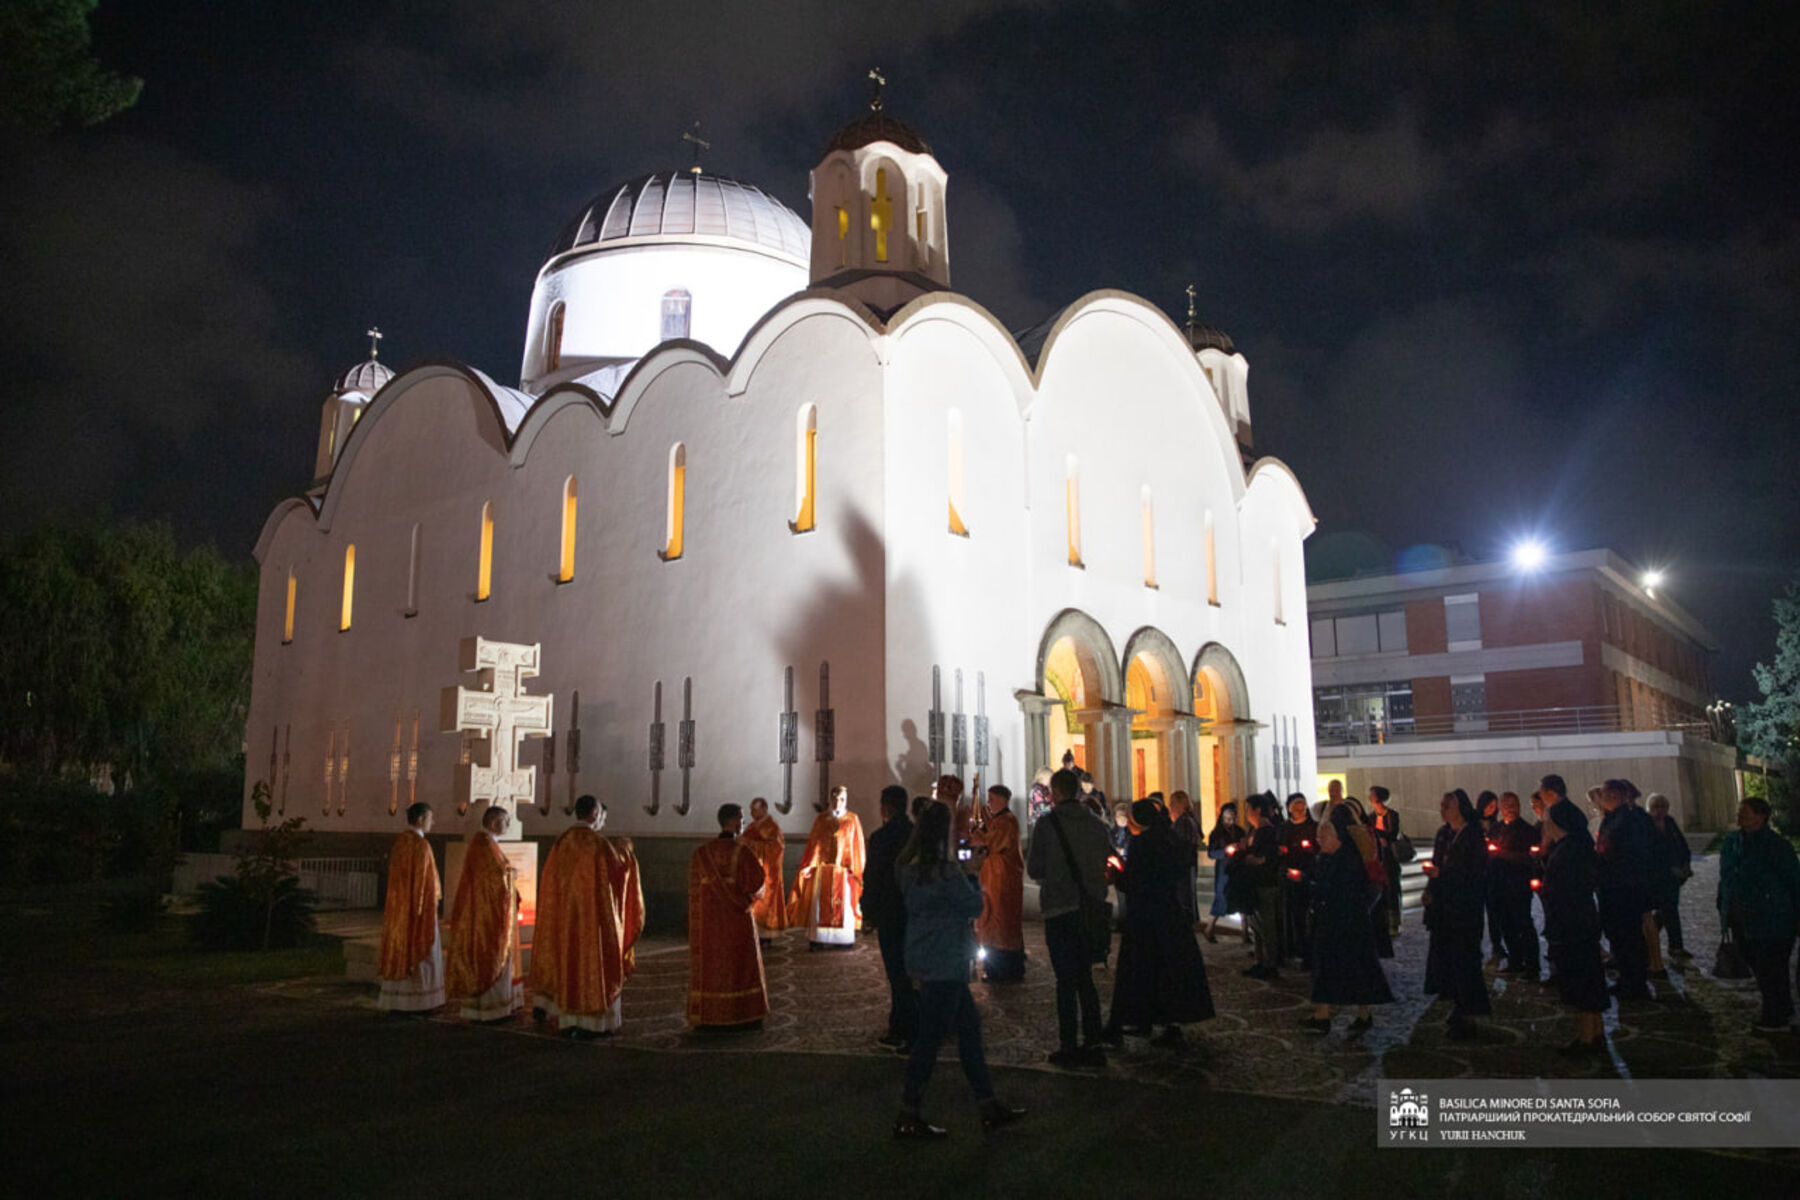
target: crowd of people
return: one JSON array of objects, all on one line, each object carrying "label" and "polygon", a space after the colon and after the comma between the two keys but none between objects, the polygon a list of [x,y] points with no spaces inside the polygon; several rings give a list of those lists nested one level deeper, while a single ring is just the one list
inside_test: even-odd
[{"label": "crowd of people", "polygon": [[[1055,995],[1058,1067],[1097,1068],[1131,1036],[1178,1048],[1185,1026],[1215,1015],[1199,938],[1216,943],[1220,918],[1237,914],[1253,959],[1244,976],[1275,981],[1293,963],[1311,979],[1307,1032],[1329,1034],[1338,1009],[1351,1010],[1352,1037],[1373,1027],[1375,1007],[1395,1000],[1382,960],[1392,958],[1401,927],[1401,867],[1416,854],[1385,787],[1370,788],[1366,806],[1333,780],[1323,803],[1265,793],[1222,805],[1210,832],[1183,791],[1111,806],[1089,775],[1069,765],[1036,780],[1025,805],[1030,837],[1003,785],[965,801],[961,779],[945,774],[925,797],[891,786],[880,794],[881,826],[867,837],[841,786],[813,824],[791,888],[783,880],[784,835],[762,799],[718,809],[719,835],[692,854],[689,877],[689,1023],[698,1030],[756,1030],[770,1008],[760,948],[786,928],[803,926],[811,950],[847,949],[873,927],[891,994],[881,1043],[907,1057],[896,1137],[944,1137],[920,1109],[941,1044],[951,1038],[989,1130],[1024,1115],[995,1096],[970,980],[1003,985],[1025,977],[1024,879],[1036,880]],[[1665,960],[1687,958],[1679,912],[1681,887],[1692,874],[1688,845],[1662,796],[1641,797],[1629,780],[1611,779],[1589,790],[1595,827],[1553,773],[1530,795],[1531,821],[1517,793],[1443,794],[1422,897],[1428,944],[1423,991],[1447,1004],[1447,1037],[1469,1040],[1492,1009],[1486,972],[1538,983],[1544,966],[1576,1025],[1569,1056],[1606,1054],[1603,1015],[1614,1002],[1653,1001],[1650,979]],[[454,1001],[470,1021],[508,1021],[531,995],[535,1018],[574,1038],[605,1037],[622,1025],[621,996],[644,924],[643,893],[632,843],[602,836],[606,807],[583,795],[572,826],[549,848],[538,883],[529,977],[521,968],[516,874],[501,846],[511,814],[493,806],[464,851],[445,947],[437,920],[442,890],[427,838],[434,820],[429,804],[414,804],[391,853],[379,964],[382,1009],[419,1015]],[[1726,938],[1762,991],[1757,1029],[1785,1029],[1795,1016],[1788,969],[1800,927],[1800,864],[1789,841],[1770,828],[1767,802],[1749,798],[1723,847],[1717,902]],[[1202,855],[1215,865],[1210,901],[1203,912],[1197,867]],[[1103,1013],[1093,968],[1111,960],[1111,998]]]}]

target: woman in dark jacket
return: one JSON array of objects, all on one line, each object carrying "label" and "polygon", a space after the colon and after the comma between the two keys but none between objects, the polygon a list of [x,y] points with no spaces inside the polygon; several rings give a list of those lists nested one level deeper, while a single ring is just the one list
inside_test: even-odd
[{"label": "woman in dark jacket", "polygon": [[1218,821],[1208,835],[1206,853],[1214,865],[1213,897],[1204,934],[1209,942],[1217,941],[1214,932],[1219,919],[1230,912],[1226,901],[1227,861],[1233,852],[1229,848],[1243,842],[1247,832],[1237,821],[1237,803],[1228,802],[1220,808]]},{"label": "woman in dark jacket", "polygon": [[1277,807],[1273,793],[1259,793],[1245,801],[1252,829],[1247,841],[1240,845],[1230,864],[1232,907],[1243,915],[1247,940],[1253,945],[1256,963],[1241,973],[1247,977],[1265,980],[1277,980],[1280,949],[1278,870],[1279,866],[1279,841],[1276,827]]},{"label": "woman in dark jacket", "polygon": [[1424,896],[1426,924],[1430,934],[1424,992],[1452,1002],[1446,1031],[1452,1040],[1468,1040],[1477,1036],[1472,1018],[1492,1012],[1482,972],[1482,933],[1486,910],[1486,843],[1475,809],[1466,792],[1459,788],[1444,794],[1439,807],[1445,823],[1436,835],[1432,860],[1423,865],[1429,881]]},{"label": "woman in dark jacket", "polygon": [[1540,834],[1543,857],[1540,897],[1545,913],[1545,928],[1554,977],[1562,1002],[1576,1012],[1576,1038],[1561,1050],[1571,1056],[1605,1053],[1602,1015],[1611,1004],[1600,949],[1601,926],[1595,900],[1596,857],[1586,818],[1572,802],[1563,797],[1547,809]]},{"label": "woman in dark jacket", "polygon": [[1167,813],[1150,800],[1138,800],[1131,808],[1132,823],[1139,829],[1116,885],[1128,902],[1119,946],[1112,1003],[1104,1040],[1120,1045],[1125,1029],[1148,1031],[1157,1022],[1167,1027],[1155,1044],[1173,1046],[1182,1043],[1181,1024],[1209,1019],[1215,1014],[1205,969],[1193,930],[1180,903],[1179,892],[1185,880],[1184,857]]},{"label": "woman in dark jacket", "polygon": [[1391,1003],[1394,999],[1376,953],[1374,929],[1370,921],[1371,911],[1384,916],[1379,893],[1348,830],[1355,819],[1349,807],[1339,805],[1318,828],[1318,853],[1313,874],[1313,1015],[1301,1024],[1313,1032],[1328,1033],[1333,1005],[1356,1005],[1356,1016],[1349,1031],[1359,1034],[1372,1026],[1371,1005]]},{"label": "woman in dark jacket", "polygon": [[[975,950],[973,922],[982,912],[982,894],[976,879],[950,857],[951,809],[937,802],[924,810],[900,859],[898,874],[906,909],[906,968],[920,986],[919,1026],[905,1070],[901,1110],[892,1130],[896,1138],[933,1139],[945,1136],[947,1131],[924,1120],[919,1107],[943,1040],[954,1030],[962,1068],[978,1101],[984,1128],[991,1129],[1017,1120],[1025,1112],[996,1098],[986,1063],[979,1014],[967,983]],[[979,869],[979,855],[967,865]]]}]

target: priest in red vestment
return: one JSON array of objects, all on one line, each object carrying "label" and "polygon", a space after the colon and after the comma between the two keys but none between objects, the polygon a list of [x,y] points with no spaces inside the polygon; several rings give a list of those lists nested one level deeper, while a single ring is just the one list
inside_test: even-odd
[{"label": "priest in red vestment", "polygon": [[425,1014],[445,1004],[444,961],[437,914],[443,892],[433,853],[426,838],[435,820],[430,805],[420,801],[407,809],[408,829],[399,835],[391,849],[378,964],[380,984],[378,1007],[387,1012]]},{"label": "priest in red vestment", "polygon": [[840,785],[832,790],[830,807],[815,820],[789,902],[788,917],[791,924],[805,924],[812,949],[853,947],[860,920],[859,907],[866,846],[859,818],[848,810],[848,789]]},{"label": "priest in red vestment", "polygon": [[446,967],[446,993],[449,998],[462,1000],[462,1015],[467,1019],[488,1022],[503,1021],[522,1006],[519,969],[516,874],[500,850],[497,840],[507,829],[512,818],[506,809],[495,805],[484,812],[481,829],[470,841],[452,907],[450,952]]},{"label": "priest in red vestment", "polygon": [[982,913],[976,924],[977,941],[984,958],[987,982],[1015,981],[1023,978],[1025,963],[1022,918],[1024,865],[1020,823],[1010,809],[1011,793],[1007,787],[997,785],[988,789],[986,810],[970,834],[971,842],[987,850],[981,865],[979,879],[983,897]]},{"label": "priest in red vestment", "polygon": [[751,824],[738,839],[755,854],[764,871],[764,886],[753,907],[752,913],[761,938],[766,942],[771,940],[771,935],[790,927],[786,909],[786,892],[783,873],[784,835],[780,827],[769,814],[767,801],[760,796],[752,800],[750,807]]},{"label": "priest in red vestment", "polygon": [[[559,839],[545,863],[539,897],[539,919],[534,955],[545,954],[545,999],[553,1004],[561,1031],[573,1037],[593,1037],[612,1033],[622,1025],[622,988],[635,967],[635,946],[644,926],[644,901],[637,860],[628,840],[601,838],[606,811],[593,796],[583,796],[576,803],[576,823]],[[546,896],[553,900],[554,910],[547,918]]]},{"label": "priest in red vestment", "polygon": [[728,803],[719,810],[720,835],[694,852],[689,871],[689,921],[690,967],[687,1014],[689,1023],[697,1028],[759,1027],[769,1007],[757,930],[750,910],[765,886],[764,868],[754,852],[737,838],[743,823],[742,808]]}]

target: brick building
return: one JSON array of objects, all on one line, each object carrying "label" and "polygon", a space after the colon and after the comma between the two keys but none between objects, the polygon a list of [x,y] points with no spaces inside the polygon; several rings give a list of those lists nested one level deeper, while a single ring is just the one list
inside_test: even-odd
[{"label": "brick building", "polygon": [[1669,795],[1687,824],[1724,825],[1736,797],[1735,752],[1713,741],[1706,711],[1713,700],[1708,658],[1717,645],[1702,625],[1666,595],[1646,586],[1644,574],[1608,550],[1553,555],[1531,571],[1506,563],[1474,563],[1321,582],[1308,587],[1316,725],[1322,774],[1342,774],[1351,788],[1411,780],[1417,793],[1409,800],[1435,828],[1435,798],[1450,786],[1528,791],[1540,773],[1558,769],[1575,789],[1617,774]]}]

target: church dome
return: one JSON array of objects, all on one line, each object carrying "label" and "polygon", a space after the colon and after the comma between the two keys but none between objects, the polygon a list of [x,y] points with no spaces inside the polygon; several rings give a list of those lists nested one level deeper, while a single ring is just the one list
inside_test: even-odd
[{"label": "church dome", "polygon": [[810,229],[792,210],[755,186],[715,175],[665,171],[650,174],[606,190],[583,208],[558,237],[551,251],[551,259],[573,250],[676,241],[739,242],[804,262],[809,251]]},{"label": "church dome", "polygon": [[1218,328],[1190,321],[1184,330],[1191,346],[1196,352],[1205,349],[1215,349],[1228,354],[1235,353],[1235,347],[1232,339],[1226,332]]},{"label": "church dome", "polygon": [[372,358],[345,371],[336,381],[333,388],[334,393],[360,392],[372,396],[395,376],[393,369]]},{"label": "church dome", "polygon": [[883,110],[877,109],[864,114],[843,127],[833,137],[824,151],[828,155],[837,151],[852,151],[879,141],[889,142],[910,153],[930,155],[932,151],[922,137],[908,125],[888,115]]}]

